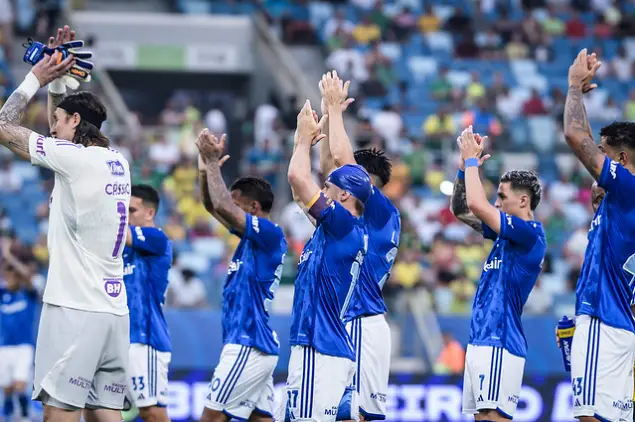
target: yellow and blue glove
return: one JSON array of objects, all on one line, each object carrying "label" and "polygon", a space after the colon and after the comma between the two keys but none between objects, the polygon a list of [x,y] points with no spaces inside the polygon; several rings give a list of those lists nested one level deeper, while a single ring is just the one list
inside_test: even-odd
[{"label": "yellow and blue glove", "polygon": [[91,73],[94,67],[94,63],[90,60],[92,57],[92,52],[84,50],[79,50],[84,47],[84,41],[80,40],[75,40],[64,43],[55,48],[51,48],[39,42],[29,39],[22,45],[27,49],[23,59],[27,63],[33,65],[37,64],[45,55],[51,55],[57,52],[61,53],[58,59],[59,63],[72,54],[75,59],[75,64],[71,67],[67,73],[60,78],[65,85],[74,90],[78,88],[80,82],[90,82],[91,78]]}]

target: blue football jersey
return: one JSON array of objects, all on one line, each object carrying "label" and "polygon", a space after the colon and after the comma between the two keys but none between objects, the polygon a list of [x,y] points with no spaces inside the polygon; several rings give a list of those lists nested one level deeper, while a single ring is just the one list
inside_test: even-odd
[{"label": "blue football jersey", "polygon": [[345,317],[347,321],[358,317],[382,314],[387,311],[382,294],[382,288],[389,276],[393,263],[398,251],[401,223],[400,214],[398,210],[386,196],[378,188],[373,188],[373,192],[367,202],[363,216],[369,238],[368,245],[368,250],[364,258],[358,283],[352,297],[351,303]]},{"label": "blue football jersey", "polygon": [[290,338],[290,345],[311,346],[324,355],[342,357],[355,360],[352,343],[343,322],[355,289],[368,245],[368,238],[363,218],[356,218],[339,203],[334,202],[320,212],[316,229],[304,248],[299,261],[298,273],[296,278]]},{"label": "blue football jersey", "polygon": [[243,234],[233,231],[241,240],[230,263],[223,291],[223,304],[222,319],[224,344],[238,344],[255,348],[266,354],[275,355],[279,354],[279,344],[277,335],[269,325],[269,310],[280,282],[287,245],[283,231],[278,225],[266,219],[246,214],[246,226]]},{"label": "blue football jersey", "polygon": [[485,346],[502,347],[510,353],[520,357],[526,357],[527,347],[521,321],[522,310],[530,294],[541,271],[547,245],[542,225],[538,222],[523,220],[515,216],[500,212],[500,235],[483,223],[483,233],[484,237],[495,241],[483,269],[474,300],[472,314],[469,344]]},{"label": "blue football jersey", "polygon": [[150,227],[131,226],[132,238],[132,246],[126,246],[123,253],[124,267],[124,281],[127,293],[128,304],[130,315],[130,342],[149,345],[158,351],[165,352],[171,352],[172,348],[168,327],[163,313],[163,308],[168,282],[168,272],[172,264],[173,256],[171,242],[160,228]]},{"label": "blue football jersey", "polygon": [[38,294],[35,290],[22,288],[16,291],[12,291],[0,286],[0,345],[11,346],[26,344],[33,344],[35,339],[34,335],[36,312],[37,306],[40,301]]},{"label": "blue football jersey", "polygon": [[622,166],[606,157],[597,184],[607,192],[592,221],[584,261],[576,288],[576,315],[588,315],[596,317],[609,326],[635,332],[635,324],[630,308],[634,294],[635,284],[631,282],[634,268],[630,259],[635,252],[635,176]]}]

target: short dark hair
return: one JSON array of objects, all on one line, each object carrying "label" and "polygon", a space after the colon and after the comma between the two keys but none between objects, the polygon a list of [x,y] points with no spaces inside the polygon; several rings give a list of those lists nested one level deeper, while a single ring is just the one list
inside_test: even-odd
[{"label": "short dark hair", "polygon": [[[105,147],[109,147],[109,140],[100,130],[101,125],[107,118],[106,108],[98,97],[91,92],[86,91],[82,91],[65,96],[63,104],[69,105],[69,109],[82,109],[87,111],[91,116],[90,120],[95,122],[91,123],[83,117],[75,132],[73,142],[77,144],[81,144],[85,146],[94,145]],[[67,107],[62,107],[70,117],[74,112],[67,111]]]},{"label": "short dark hair", "polygon": [[160,203],[160,198],[158,193],[152,186],[145,184],[137,184],[132,186],[131,192],[131,196],[139,198],[144,202],[142,203],[152,206],[157,211]]},{"label": "short dark hair", "polygon": [[541,200],[542,190],[539,180],[535,172],[526,170],[511,170],[502,175],[500,179],[500,183],[510,183],[511,189],[514,190],[525,190],[530,196],[530,206],[532,211],[536,209]]},{"label": "short dark hair", "polygon": [[251,200],[256,201],[260,204],[262,210],[267,213],[272,209],[274,200],[274,194],[271,185],[264,179],[257,177],[241,177],[232,184],[230,189],[231,191],[238,190],[244,196]]},{"label": "short dark hair", "polygon": [[626,147],[632,151],[635,151],[635,123],[631,122],[619,122],[615,121],[609,125],[602,128],[600,132],[600,137],[604,137],[608,145],[615,148],[621,148]]},{"label": "short dark hair", "polygon": [[381,182],[383,186],[390,182],[392,166],[390,159],[385,155],[384,151],[374,148],[370,148],[368,149],[362,149],[355,151],[354,155],[355,161],[365,169],[369,174],[377,176]]}]

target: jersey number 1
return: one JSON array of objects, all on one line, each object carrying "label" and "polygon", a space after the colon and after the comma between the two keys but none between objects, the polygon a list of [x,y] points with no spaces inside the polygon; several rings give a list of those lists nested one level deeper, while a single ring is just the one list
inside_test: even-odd
[{"label": "jersey number 1", "polygon": [[124,238],[126,226],[127,210],[126,206],[124,202],[119,201],[117,204],[117,212],[120,218],[120,221],[116,241],[113,249],[112,256],[114,259],[118,256],[122,246]]}]

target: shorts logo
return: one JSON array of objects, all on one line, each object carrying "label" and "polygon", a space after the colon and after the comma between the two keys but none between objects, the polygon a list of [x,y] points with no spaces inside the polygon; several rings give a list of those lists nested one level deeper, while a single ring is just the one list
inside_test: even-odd
[{"label": "shorts logo", "polygon": [[221,382],[219,378],[214,378],[216,379],[213,379],[210,385],[210,388],[212,392],[213,392],[217,391],[219,387]]},{"label": "shorts logo", "polygon": [[119,394],[124,394],[126,389],[126,386],[122,384],[112,383],[112,384],[104,386],[104,391]]},{"label": "shorts logo", "polygon": [[70,377],[68,382],[69,384],[77,386],[84,389],[88,389],[90,388],[92,383],[87,379],[81,377],[73,378],[75,377]]},{"label": "shorts logo", "polygon": [[380,393],[371,393],[370,396],[371,399],[376,400],[380,402],[385,403],[386,401],[386,394]]},{"label": "shorts logo", "polygon": [[325,409],[324,412],[325,415],[330,416],[337,416],[338,408],[339,407],[334,406],[329,409]]},{"label": "shorts logo", "polygon": [[517,395],[513,395],[508,397],[508,402],[512,402],[513,403],[518,404],[519,396]]},{"label": "shorts logo", "polygon": [[613,403],[613,407],[625,411],[632,408],[633,406],[633,402],[629,400],[621,401],[623,400],[614,400]]},{"label": "shorts logo", "polygon": [[110,173],[114,176],[123,176],[125,175],[125,171],[124,167],[119,160],[112,160],[106,162],[109,168]]},{"label": "shorts logo", "polygon": [[109,279],[105,279],[105,283],[104,287],[107,294],[112,297],[115,298],[119,296],[122,290],[122,284],[121,279],[117,278],[113,278]]},{"label": "shorts logo", "polygon": [[36,153],[43,156],[46,156],[46,153],[44,149],[44,138],[43,136],[39,136],[37,139],[36,144]]},{"label": "shorts logo", "polygon": [[243,407],[249,408],[250,409],[254,409],[255,407],[255,403],[249,400],[245,400],[245,401],[240,402],[240,406]]}]

